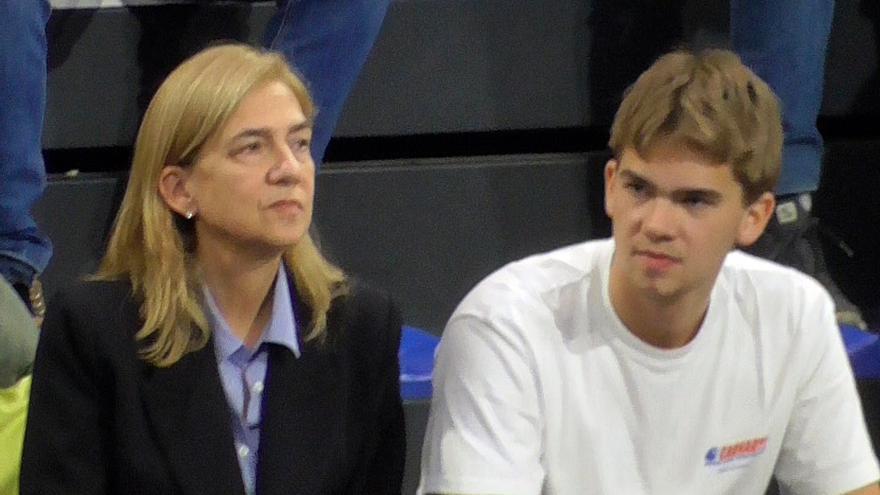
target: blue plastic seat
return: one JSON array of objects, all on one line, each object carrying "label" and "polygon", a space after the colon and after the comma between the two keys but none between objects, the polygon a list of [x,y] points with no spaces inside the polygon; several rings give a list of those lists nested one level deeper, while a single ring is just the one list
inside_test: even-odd
[{"label": "blue plastic seat", "polygon": [[404,325],[399,353],[400,367],[401,396],[403,400],[430,400],[432,393],[432,385],[431,381],[433,372],[436,349],[440,338],[424,330]]}]

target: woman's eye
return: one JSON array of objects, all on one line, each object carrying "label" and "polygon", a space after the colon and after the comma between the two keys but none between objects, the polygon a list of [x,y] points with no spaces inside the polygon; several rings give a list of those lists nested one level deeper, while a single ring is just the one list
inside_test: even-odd
[{"label": "woman's eye", "polygon": [[231,156],[236,157],[248,156],[253,155],[260,153],[263,147],[262,143],[258,141],[253,141],[255,142],[246,143],[236,148],[232,151]]},{"label": "woman's eye", "polygon": [[309,149],[311,143],[309,139],[305,138],[297,138],[292,141],[291,146],[293,150],[299,150],[297,151],[305,150]]}]

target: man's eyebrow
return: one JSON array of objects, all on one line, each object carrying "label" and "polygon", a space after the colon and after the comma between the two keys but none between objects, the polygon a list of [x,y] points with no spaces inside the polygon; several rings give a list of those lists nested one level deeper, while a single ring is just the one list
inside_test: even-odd
[{"label": "man's eyebrow", "polygon": [[637,181],[653,186],[653,183],[644,177],[630,170],[626,169],[619,170],[619,175],[624,179],[632,180]]},{"label": "man's eyebrow", "polygon": [[[682,188],[671,191],[671,197],[680,198],[696,195],[709,202],[717,202],[721,200],[723,196],[719,191],[713,189],[699,188]],[[630,170],[624,169],[619,171],[619,175],[624,179],[638,182],[656,190],[656,185],[646,178]]]},{"label": "man's eyebrow", "polygon": [[703,200],[712,203],[718,203],[724,196],[718,191],[711,189],[695,188],[693,189],[680,189],[672,192],[673,197],[681,199],[696,197],[698,197]]}]

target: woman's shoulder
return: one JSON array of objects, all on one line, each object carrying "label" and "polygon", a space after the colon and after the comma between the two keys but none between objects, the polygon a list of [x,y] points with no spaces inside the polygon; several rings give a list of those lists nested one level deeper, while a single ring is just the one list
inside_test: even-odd
[{"label": "woman's shoulder", "polygon": [[374,341],[399,340],[400,330],[400,314],[389,293],[371,286],[359,280],[350,280],[346,293],[336,298],[331,309],[330,324],[343,325],[345,329],[336,329],[351,334],[355,339],[364,338]]},{"label": "woman's shoulder", "polygon": [[361,280],[357,279],[350,279],[347,286],[347,290],[343,297],[337,299],[350,307],[366,311],[388,311],[394,304],[390,295],[387,291],[376,288]]},{"label": "woman's shoulder", "polygon": [[397,310],[390,294],[386,291],[377,288],[357,279],[350,279],[345,292],[334,300],[332,310],[340,310],[351,318],[384,319]]},{"label": "woman's shoulder", "polygon": [[95,306],[106,307],[110,305],[122,305],[128,302],[134,302],[132,287],[128,280],[96,280],[82,279],[68,284],[51,293],[49,299],[49,310],[53,306],[71,310],[83,310],[87,311]]},{"label": "woman's shoulder", "polygon": [[47,325],[52,326],[59,324],[90,328],[98,328],[105,324],[117,327],[123,324],[136,327],[139,317],[139,305],[133,293],[131,283],[126,280],[80,280],[63,287],[51,295],[47,303]]}]

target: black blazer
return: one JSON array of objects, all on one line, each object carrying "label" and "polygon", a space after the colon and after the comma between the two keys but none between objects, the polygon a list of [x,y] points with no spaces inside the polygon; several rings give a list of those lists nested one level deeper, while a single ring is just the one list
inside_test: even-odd
[{"label": "black blazer", "polygon": [[[140,326],[139,303],[133,299],[128,282],[86,282],[53,297],[38,346],[22,461],[21,494],[244,494],[231,425],[231,413],[222,388],[212,342],[168,368],[157,368],[139,360],[134,335]],[[399,314],[387,297],[356,284],[350,294],[335,301],[328,315],[328,339],[323,345],[302,342],[300,359],[282,346],[270,346],[257,472],[257,494],[400,494],[405,450],[403,411],[399,394],[398,348],[401,328]],[[296,320],[305,328],[309,320],[309,309],[300,302]]]}]

